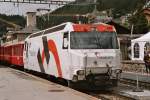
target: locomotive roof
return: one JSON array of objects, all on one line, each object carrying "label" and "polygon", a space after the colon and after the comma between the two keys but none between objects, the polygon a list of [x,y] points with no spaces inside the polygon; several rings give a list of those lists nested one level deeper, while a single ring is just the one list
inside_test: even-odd
[{"label": "locomotive roof", "polygon": [[53,27],[43,30],[40,31],[32,34],[28,36],[30,37],[28,38],[31,38],[47,34],[59,31],[64,31],[64,32],[69,30],[70,31],[83,32],[86,31],[84,32],[92,31],[93,26],[95,28],[96,28],[97,31],[101,32],[108,31],[112,31],[110,32],[115,31],[115,28],[111,25],[106,24],[102,23],[88,24],[77,24],[69,22],[65,22],[67,23],[63,23],[59,25]]},{"label": "locomotive roof", "polygon": [[40,31],[32,34],[28,36],[30,37],[28,38],[31,38],[43,35],[44,34],[52,33],[57,31],[64,30],[66,26],[67,25],[72,24],[74,23],[68,22],[64,23],[63,23],[59,25],[53,27],[43,30]]},{"label": "locomotive roof", "polygon": [[93,28],[95,31],[102,32],[112,32],[116,31],[114,27],[114,26],[103,23],[96,23],[94,24],[75,24],[73,25],[74,31],[79,32],[88,32],[93,31]]}]

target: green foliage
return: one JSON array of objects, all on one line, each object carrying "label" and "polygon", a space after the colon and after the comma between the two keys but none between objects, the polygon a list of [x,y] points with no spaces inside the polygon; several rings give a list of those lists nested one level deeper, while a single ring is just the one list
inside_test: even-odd
[{"label": "green foliage", "polygon": [[[126,14],[127,13],[134,11],[137,4],[140,0],[97,0],[97,9],[100,11],[109,9],[113,9],[113,16],[116,18]],[[54,11],[52,14],[75,14],[73,15],[80,14],[84,14],[91,13],[94,9],[94,5],[84,5],[86,6],[77,5],[79,6],[75,5],[66,5],[68,6],[64,6]],[[69,22],[67,21],[75,22],[77,21],[75,17],[71,16],[73,17],[66,16],[62,17],[64,16],[50,16],[50,20],[48,24],[47,23],[46,24],[47,20],[45,21],[41,18],[43,17],[39,18],[38,19],[38,26],[41,30],[42,27],[42,29],[48,27],[59,24],[66,21]],[[84,2],[87,0],[77,0],[77,1],[79,4]],[[86,21],[87,23],[87,18],[86,20],[81,19],[81,21],[85,23]]]},{"label": "green foliage", "polygon": [[53,12],[53,14],[86,14],[93,11],[94,6],[93,5],[81,6],[83,5],[79,6],[81,5],[76,6],[78,5],[66,5],[68,6],[63,6],[63,7],[58,9]]},{"label": "green foliage", "polygon": [[[24,17],[17,15],[11,15],[9,16],[4,14],[0,14],[0,18],[7,21],[21,26],[24,27],[26,23],[26,21]],[[0,30],[0,38],[2,35],[3,34],[7,32],[7,24],[2,22],[1,21]]]},{"label": "green foliage", "polygon": [[15,15],[10,15],[0,14],[0,18],[5,19],[3,20],[9,21],[16,24],[24,27],[26,24],[26,20],[23,16]]},{"label": "green foliage", "polygon": [[87,23],[88,19],[86,18],[80,17],[78,18],[75,16],[70,17],[72,16],[49,16],[49,21],[46,15],[43,19],[43,17],[37,17],[37,26],[39,29],[43,29],[51,27],[57,25],[61,23],[68,22],[72,22],[77,23],[79,20],[83,22],[81,23]]},{"label": "green foliage", "polygon": [[126,13],[130,13],[135,10],[137,5],[139,1],[143,1],[141,0],[98,0],[99,6],[98,5],[98,10],[99,10],[113,9],[113,14],[114,18],[116,18],[126,14]]},{"label": "green foliage", "polygon": [[146,19],[143,13],[137,13],[137,14],[133,16],[129,19],[130,23],[134,25],[134,33],[143,34],[143,33],[147,33],[149,29],[147,20]]},{"label": "green foliage", "polygon": [[136,7],[135,6],[136,10],[136,14],[135,14],[131,17],[130,17],[129,21],[131,25],[134,25],[134,33],[143,34],[143,33],[147,33],[149,29],[148,23],[145,16],[144,15],[142,10],[141,10],[143,7],[146,1],[147,0],[140,0],[139,2],[138,0]]},{"label": "green foliage", "polygon": [[[97,4],[97,9],[100,11],[111,9],[112,9],[113,16],[114,18],[118,18],[123,15],[127,15],[125,14],[130,13],[132,14],[135,11],[140,11],[141,9],[144,5],[146,1],[147,0],[97,0],[98,6]],[[66,5],[68,6],[63,6],[63,7],[56,10],[51,14],[83,14],[91,13],[93,11],[94,7],[94,5],[88,5],[84,6],[78,5]],[[41,17],[38,18],[38,28],[42,29],[56,25],[61,23],[70,21],[73,22],[77,22],[78,20],[78,18],[69,16],[50,16],[49,21],[47,20],[45,20]],[[135,25],[134,30],[134,32],[139,33],[144,33],[148,31],[148,27],[147,22],[143,14],[140,13],[140,14],[134,16],[130,18],[130,22],[131,26],[133,24]],[[79,20],[85,23],[88,22],[88,19],[84,19],[86,20],[80,18]],[[78,0],[78,3],[83,2],[83,0]],[[129,24],[129,23],[126,23],[127,27]],[[85,3],[85,0],[84,1]]]}]

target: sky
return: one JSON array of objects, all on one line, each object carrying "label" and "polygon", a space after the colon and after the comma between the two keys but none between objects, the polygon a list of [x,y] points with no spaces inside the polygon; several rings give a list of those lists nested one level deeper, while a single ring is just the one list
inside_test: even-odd
[{"label": "sky", "polygon": [[[38,15],[42,14],[47,12],[46,10],[45,12],[43,11],[38,12],[37,11],[37,9],[51,9],[51,11],[52,11],[60,7],[62,7],[57,5],[42,4],[34,4],[20,3],[16,3],[4,2],[0,2],[0,12],[1,14],[14,15],[21,15],[25,16],[26,14],[26,12],[36,12],[38,13],[36,14]],[[70,1],[72,2],[76,0],[56,0],[59,1]],[[55,0],[46,0],[48,2],[51,1],[57,1]],[[18,1],[16,0],[11,0],[12,1]],[[17,0],[20,1],[24,1],[22,0]],[[5,1],[9,1],[9,0],[5,0]],[[3,0],[0,0],[0,1],[4,1]],[[33,1],[35,0],[30,0]],[[44,1],[46,1],[44,0],[42,0]]]},{"label": "sky", "polygon": [[33,4],[19,3],[20,4],[14,3],[10,3],[0,2],[0,12],[1,14],[16,15],[24,15],[25,17],[26,13],[27,12],[31,12],[36,11],[38,15],[45,13],[47,12],[45,11],[46,12],[43,11],[37,12],[37,9],[41,8],[44,9],[49,9],[54,10],[60,7],[61,6],[54,5],[56,6],[52,5],[49,6],[49,4]]}]

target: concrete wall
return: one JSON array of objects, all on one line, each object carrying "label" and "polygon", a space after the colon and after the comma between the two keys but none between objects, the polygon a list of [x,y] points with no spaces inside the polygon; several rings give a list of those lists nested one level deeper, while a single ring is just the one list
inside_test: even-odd
[{"label": "concrete wall", "polygon": [[32,26],[32,27],[36,27],[36,12],[27,12],[27,27]]}]

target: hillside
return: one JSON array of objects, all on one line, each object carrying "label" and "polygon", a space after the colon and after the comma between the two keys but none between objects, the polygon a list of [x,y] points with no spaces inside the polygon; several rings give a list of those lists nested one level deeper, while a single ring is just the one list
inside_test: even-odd
[{"label": "hillside", "polygon": [[[84,1],[94,1],[92,0],[77,0],[78,3],[82,5],[67,5],[60,8],[52,12],[52,14],[58,14],[58,16],[50,16],[49,21],[46,14],[44,20],[43,17],[37,17],[37,25],[39,29],[44,29],[61,23],[69,21],[73,22],[77,22],[79,18],[78,18],[75,16],[64,15],[66,14],[75,15],[80,14],[84,14],[91,13],[93,11],[94,7],[94,5],[83,5],[81,4],[86,2]],[[144,5],[146,0],[97,0],[97,8],[100,12],[101,11],[109,9],[112,9],[112,13],[114,18],[119,18],[119,17],[128,13],[131,13],[139,9]],[[6,20],[24,27],[26,22],[25,18],[21,16],[17,15],[15,15],[9,16],[0,14],[0,18]],[[136,17],[141,15],[140,14],[138,15],[131,19],[131,23],[139,24],[144,22],[145,24],[145,21],[142,15],[142,21],[132,21],[140,18],[138,17]],[[80,18],[80,19],[83,23],[87,23],[88,21],[88,19],[86,18]],[[140,26],[136,28],[136,29],[141,30],[139,27],[142,27]],[[59,16],[60,15],[62,16]]]},{"label": "hillside", "polygon": [[0,18],[10,22],[21,26],[24,27],[26,23],[26,19],[22,16],[16,15],[9,15],[9,16],[4,14],[0,14]]},{"label": "hillside", "polygon": [[[73,14],[71,15],[84,14],[91,13],[94,9],[94,5],[90,4],[92,5],[81,5],[86,1],[88,0],[77,0],[78,4],[82,4],[80,5],[67,5],[55,10],[55,11],[52,12],[52,14],[58,14],[61,16],[50,16],[50,19],[48,23],[48,20],[45,20],[45,22],[42,18],[38,18],[38,23],[39,21],[38,26],[40,28],[44,28],[59,24],[63,22],[69,21],[76,22],[76,17],[74,16],[68,16],[64,14]],[[128,13],[132,13],[133,12],[137,9],[142,7],[145,3],[145,0],[97,0],[97,9],[100,11],[111,9],[112,9],[112,12],[113,16],[111,17],[117,18]],[[46,24],[44,23],[47,22]],[[84,21],[85,23],[85,20]]]},{"label": "hillside", "polygon": [[26,22],[26,21],[24,17],[18,15],[14,15],[8,16],[4,14],[0,14],[0,38],[2,35],[3,34],[7,32],[7,27],[12,28],[21,27],[19,26],[24,27]]},{"label": "hillside", "polygon": [[[144,4],[146,2],[143,0],[97,0],[97,9],[100,11],[108,9],[113,9],[113,12],[114,16],[119,15],[123,15],[130,12],[134,11],[137,7]],[[65,14],[65,13],[69,14],[67,13],[76,14],[84,14],[92,12],[94,7],[93,5],[77,5],[79,6],[75,5],[68,5],[63,7],[59,9],[58,9],[52,13],[60,13]],[[78,3],[80,4],[84,3],[82,2],[87,0],[85,0],[78,0]]]},{"label": "hillside", "polygon": [[[67,5],[60,8],[52,12],[54,15],[50,16],[49,21],[42,18],[43,17],[38,17],[38,28],[41,29],[42,29],[56,25],[67,21],[76,22],[79,20],[76,15],[91,13],[94,9],[94,5],[81,5],[86,1],[90,1],[88,0],[77,0],[78,4],[82,4],[80,5]],[[97,0],[97,10],[100,11],[111,9],[112,13],[112,17],[115,19],[120,17],[129,13],[133,13],[133,12],[137,11],[143,7],[146,1],[147,0]],[[147,31],[148,29],[147,23],[145,17],[144,18],[143,14],[138,14],[129,19],[130,25],[134,24],[135,26],[135,33],[143,33]],[[87,23],[88,21],[88,19],[82,18],[80,18],[80,21],[84,22],[82,23]],[[143,26],[139,26],[139,24],[143,24]],[[71,16],[67,16],[68,14],[73,15]],[[56,13],[57,16],[55,16]],[[136,20],[138,21],[133,21]],[[92,1],[94,0],[90,0]],[[47,18],[46,16],[45,18]]]}]

